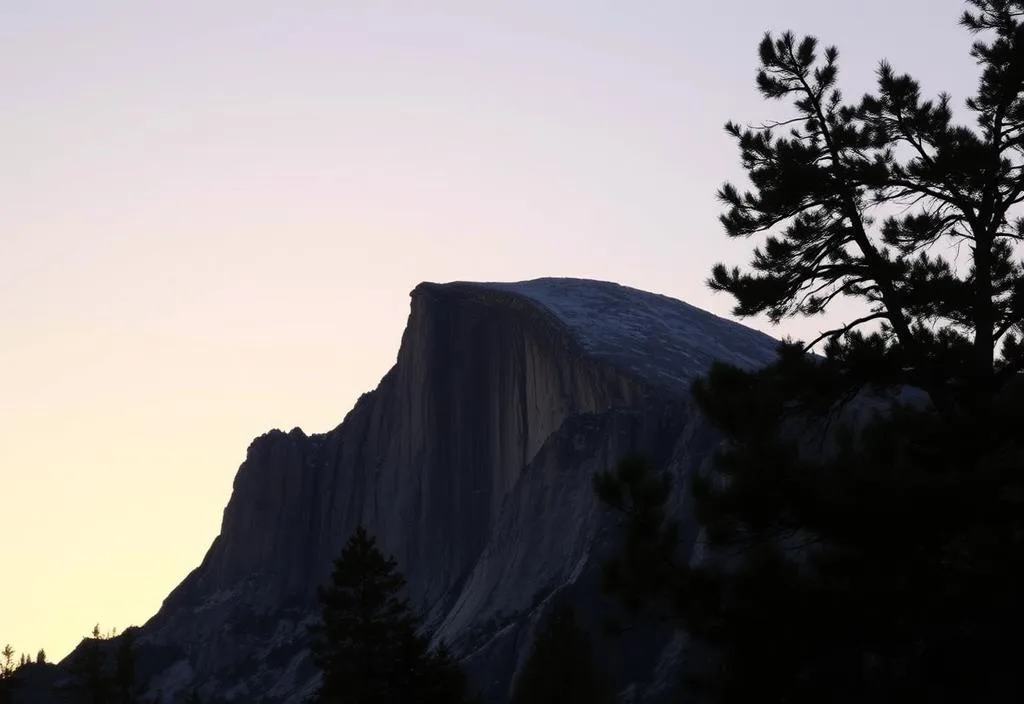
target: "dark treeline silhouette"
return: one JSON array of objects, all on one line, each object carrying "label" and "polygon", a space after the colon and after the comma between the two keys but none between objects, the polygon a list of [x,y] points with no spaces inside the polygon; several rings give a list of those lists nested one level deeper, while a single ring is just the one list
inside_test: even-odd
[{"label": "dark treeline silhouette", "polygon": [[0,704],[15,704],[29,696],[30,673],[40,668],[45,668],[49,667],[44,649],[40,649],[34,659],[26,653],[16,655],[16,650],[8,643],[0,652]]},{"label": "dark treeline silhouette", "polygon": [[9,679],[17,669],[33,662],[40,664],[46,663],[46,655],[44,649],[40,649],[37,653],[34,660],[28,653],[22,653],[18,655],[16,650],[10,644],[6,644],[0,652],[0,678]]},{"label": "dark treeline silhouette", "polygon": [[136,677],[136,654],[134,629],[128,629],[118,637],[116,629],[103,633],[97,623],[90,637],[86,637],[59,667],[48,662],[44,648],[39,650],[34,659],[25,654],[16,659],[14,649],[8,645],[0,654],[0,704],[16,704],[21,701],[42,702],[60,702],[64,704],[158,704],[141,698],[142,684]]},{"label": "dark treeline silhouette", "polygon": [[[756,372],[717,365],[693,387],[699,407],[725,438],[712,476],[693,478],[697,515],[708,550],[702,560],[686,560],[677,525],[665,509],[672,481],[633,459],[595,480],[599,497],[623,515],[625,550],[608,568],[607,585],[631,607],[673,617],[700,645],[679,675],[689,693],[711,702],[907,702],[1024,701],[1024,673],[1016,640],[1024,624],[1024,438],[1021,434],[1024,306],[1024,280],[1019,254],[1024,224],[1015,208],[1024,200],[1024,1],[970,0],[960,23],[978,39],[969,53],[979,67],[978,91],[965,104],[975,126],[954,123],[949,97],[924,100],[916,81],[883,62],[878,68],[876,92],[848,103],[837,89],[838,51],[820,51],[816,39],[766,35],[759,48],[758,88],[766,99],[792,101],[792,119],[755,128],[728,124],[754,189],[747,194],[728,183],[718,193],[728,209],[720,220],[730,238],[767,234],[747,268],[715,267],[708,284],[735,297],[737,316],[766,314],[774,321],[832,311],[839,297],[861,302],[865,311],[810,342],[784,342],[777,363]],[[888,400],[873,417],[856,425],[841,413],[869,393]],[[818,341],[825,345],[818,358],[805,353]],[[816,443],[814,429],[827,431],[828,442]],[[900,392],[909,386],[922,392],[914,398]]]},{"label": "dark treeline silhouette", "polygon": [[78,704],[150,704],[142,699],[143,685],[136,676],[136,652],[135,629],[128,629],[118,636],[115,629],[104,634],[96,624],[90,637],[86,638],[66,662],[66,670],[71,677],[61,684],[57,693],[60,699]]},{"label": "dark treeline silhouette", "polygon": [[16,675],[19,668],[15,658],[15,651],[8,643],[0,653],[0,704],[11,704],[17,683]]},{"label": "dark treeline silhouette", "polygon": [[[403,594],[407,585],[393,558],[385,556],[364,528],[357,528],[334,565],[330,583],[319,590],[321,617],[310,629],[310,652],[322,676],[321,686],[311,699],[312,704],[367,704],[401,702],[412,704],[478,704],[483,700],[470,694],[467,679],[443,642],[431,647],[432,637]],[[594,659],[590,635],[577,623],[571,605],[559,599],[542,620],[513,697],[516,704],[575,701],[599,704],[616,700]],[[159,699],[143,699],[144,686],[136,677],[135,628],[118,635],[115,630],[104,633],[97,624],[90,634],[62,664],[60,676],[48,678],[45,690],[37,689],[28,700],[74,704],[161,704]],[[8,646],[0,653],[0,704],[17,704],[19,673],[33,666],[31,660]],[[202,704],[196,688],[175,697],[186,704]],[[41,649],[34,660],[37,666],[55,669]]]}]

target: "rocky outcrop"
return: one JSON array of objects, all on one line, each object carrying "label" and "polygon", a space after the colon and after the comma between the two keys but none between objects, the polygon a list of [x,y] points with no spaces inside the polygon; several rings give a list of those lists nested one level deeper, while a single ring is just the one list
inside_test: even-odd
[{"label": "rocky outcrop", "polygon": [[[357,524],[364,524],[396,559],[408,580],[411,599],[462,658],[491,701],[503,701],[529,643],[532,624],[553,592],[575,588],[581,601],[600,599],[595,572],[614,542],[614,533],[591,491],[591,476],[626,454],[641,452],[683,478],[706,460],[715,438],[687,402],[688,384],[716,358],[747,365],[764,363],[774,355],[773,339],[668,298],[602,282],[546,279],[516,284],[421,284],[412,293],[411,311],[396,363],[375,390],[363,396],[340,425],[324,435],[272,431],[253,441],[239,470],[221,527],[202,564],[169,595],[159,613],[143,627],[140,643],[163,654],[165,664],[152,687],[169,699],[193,685],[208,696],[295,702],[310,685],[313,674],[304,654],[304,628],[314,609],[316,588],[327,579],[333,560]],[[654,677],[671,633],[648,639],[648,674],[639,662],[632,678]],[[679,493],[681,515],[687,515],[685,492]]]}]

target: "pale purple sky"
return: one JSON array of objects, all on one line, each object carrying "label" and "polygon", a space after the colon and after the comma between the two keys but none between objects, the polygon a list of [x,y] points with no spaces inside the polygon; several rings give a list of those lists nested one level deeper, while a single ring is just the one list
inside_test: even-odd
[{"label": "pale purple sky", "polygon": [[[839,45],[844,89],[851,98],[867,90],[880,57],[921,77],[926,93],[950,90],[959,105],[974,85],[969,36],[956,26],[959,0],[803,0],[715,2],[613,0],[197,1],[0,2],[0,518],[4,550],[0,642],[60,657],[94,626],[141,624],[200,559],[217,531],[235,471],[251,438],[272,427],[320,432],[332,428],[393,363],[413,286],[424,280],[513,280],[553,275],[607,279],[675,296],[725,314],[732,301],[707,293],[702,282],[716,260],[742,263],[749,246],[724,241],[713,193],[723,180],[740,178],[737,151],[721,127],[728,118],[751,123],[786,113],[761,101],[753,86],[757,43],[764,31],[791,28]],[[775,331],[807,336],[822,326],[816,322]]]}]

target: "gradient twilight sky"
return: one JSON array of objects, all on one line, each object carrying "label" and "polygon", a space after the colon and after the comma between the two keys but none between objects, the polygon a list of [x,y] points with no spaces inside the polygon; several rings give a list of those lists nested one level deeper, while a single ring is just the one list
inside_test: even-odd
[{"label": "gradient twilight sky", "polygon": [[[98,621],[105,627],[142,624],[202,557],[217,531],[235,472],[252,437],[274,427],[320,432],[333,428],[393,362],[408,310],[408,293],[420,280],[515,280],[551,275],[607,279],[668,294],[725,315],[732,302],[706,292],[702,282],[715,260],[742,263],[747,245],[724,242],[713,192],[723,180],[741,177],[736,149],[721,127],[728,118],[750,123],[784,115],[755,92],[756,45],[764,31],[791,28],[839,45],[844,92],[852,98],[868,89],[879,58],[921,77],[927,94],[949,89],[959,105],[975,83],[969,36],[956,26],[960,0],[736,0],[701,4],[684,0],[162,0],[0,0],[0,523],[4,534],[0,643],[60,658]],[[776,331],[806,336],[821,327],[817,321]]]}]

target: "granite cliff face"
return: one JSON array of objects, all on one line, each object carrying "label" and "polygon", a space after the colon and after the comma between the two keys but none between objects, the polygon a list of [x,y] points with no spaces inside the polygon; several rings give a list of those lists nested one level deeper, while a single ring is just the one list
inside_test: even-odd
[{"label": "granite cliff face", "polygon": [[[316,683],[304,649],[304,628],[314,613],[316,587],[327,579],[333,560],[356,525],[362,523],[395,558],[408,579],[411,599],[456,652],[490,701],[504,701],[531,641],[533,625],[553,592],[570,589],[579,603],[602,609],[596,574],[615,538],[612,524],[593,496],[590,477],[628,453],[641,452],[680,476],[699,470],[713,447],[715,437],[694,412],[687,397],[690,381],[716,359],[757,366],[773,358],[775,340],[675,300],[603,282],[562,279],[543,279],[512,284],[421,284],[412,293],[411,311],[396,363],[373,392],[363,395],[339,426],[323,435],[273,431],[254,440],[238,472],[220,530],[201,565],[176,588],[139,634],[155,673],[152,690],[171,700],[195,685],[206,697],[298,702]],[[659,663],[679,652],[678,637],[652,631],[641,643],[609,645],[605,655],[638,700],[657,698]],[[688,515],[687,495],[676,496],[682,516]]]}]

